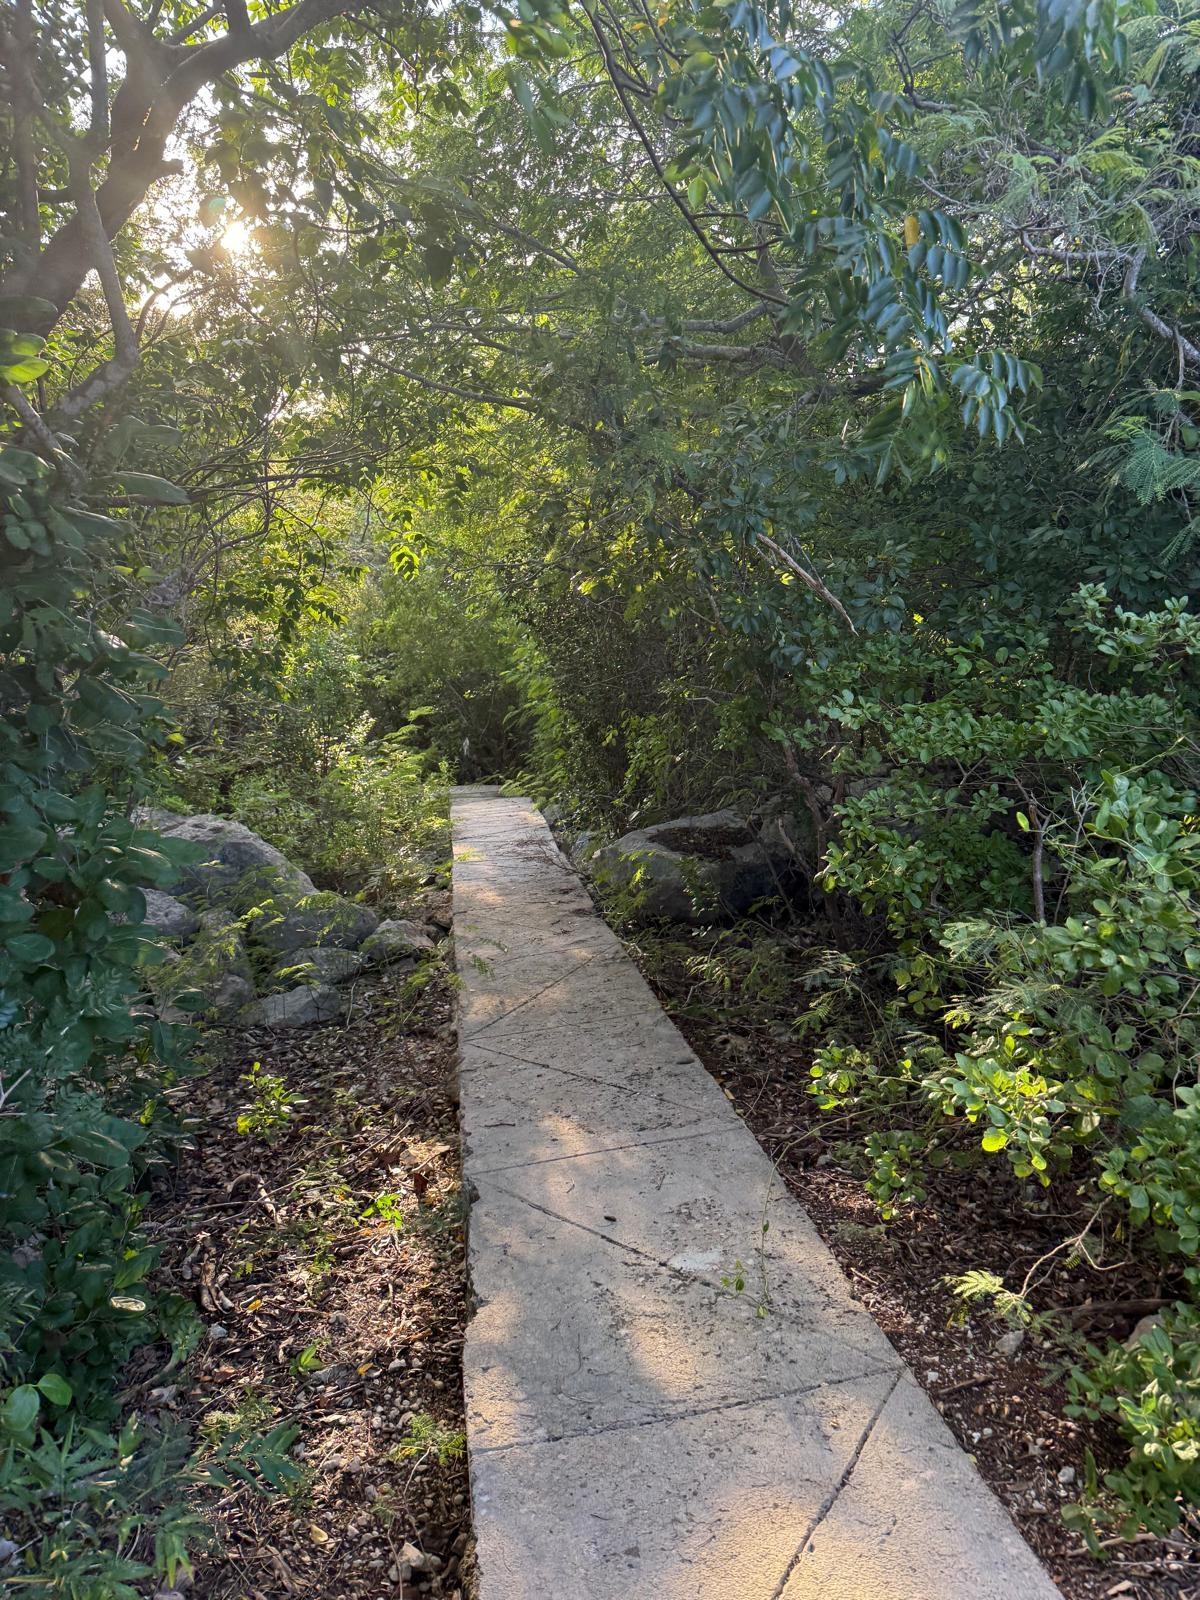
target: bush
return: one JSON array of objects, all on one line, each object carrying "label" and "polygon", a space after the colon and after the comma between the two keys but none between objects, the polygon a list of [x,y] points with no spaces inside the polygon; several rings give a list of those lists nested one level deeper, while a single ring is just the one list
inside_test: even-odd
[{"label": "bush", "polygon": [[140,886],[170,884],[175,870],[167,845],[128,817],[149,755],[170,733],[152,689],[159,671],[142,650],[170,635],[148,617],[97,627],[106,562],[116,562],[123,527],[85,509],[50,466],[22,450],[0,449],[5,540],[0,546],[0,871],[0,1518],[20,1551],[14,1576],[26,1591],[85,1596],[132,1595],[131,1581],[152,1571],[174,1572],[193,1526],[173,1505],[180,1452],[118,1423],[120,1369],[133,1348],[149,1338],[186,1336],[179,1305],[155,1301],[144,1285],[155,1258],[139,1229],[145,1174],[174,1130],[170,1093],[182,1069],[176,1041],[142,1003],[146,963],[157,955],[141,926],[146,906]]},{"label": "bush", "polygon": [[[1116,1525],[1124,1537],[1132,1537],[1143,1526],[1163,1535],[1179,1525],[1183,1512],[1200,1505],[1200,1315],[1195,1304],[1179,1303],[1127,1345],[1112,1345],[1104,1351],[1089,1345],[1087,1364],[1077,1367],[1069,1379],[1070,1415],[1113,1418],[1130,1445],[1127,1464],[1098,1482],[1094,1464],[1089,1464],[1086,1499],[1071,1516],[1095,1550],[1094,1524]],[[1194,1291],[1198,1273],[1188,1273]]]}]

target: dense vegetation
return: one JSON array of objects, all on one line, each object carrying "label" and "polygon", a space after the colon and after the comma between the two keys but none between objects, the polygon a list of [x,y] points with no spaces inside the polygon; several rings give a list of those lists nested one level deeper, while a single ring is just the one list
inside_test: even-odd
[{"label": "dense vegetation", "polygon": [[[64,1516],[20,1541],[24,1592],[103,1597],[176,1567],[195,1531],[180,1479],[257,1468],[188,1456],[185,1442],[141,1436],[120,1402],[122,1362],[147,1340],[187,1349],[187,1307],[154,1298],[137,1221],[185,1111],[191,1049],[144,1004],[143,887],[171,882],[170,850],[135,819],[143,798],[241,815],[334,884],[371,896],[397,864],[396,841],[426,827],[435,774],[516,776],[593,829],[733,803],[781,809],[835,943],[879,999],[866,1013],[832,1010],[812,1068],[821,1103],[863,1112],[869,1187],[888,1216],[919,1202],[930,1163],[1067,1185],[1087,1199],[1087,1224],[1062,1249],[1151,1267],[1168,1306],[1146,1340],[1077,1355],[1076,1403],[1115,1416],[1129,1447],[1125,1469],[1089,1486],[1081,1519],[1166,1530],[1200,1497],[1200,978],[1195,497],[1200,489],[1200,338],[1196,326],[1200,21],[1173,0],[878,1],[855,7],[522,0],[515,5],[163,0],[7,0],[0,8],[2,132],[0,745],[0,1501],[22,1529],[52,1483]],[[1006,1286],[1036,1315],[1037,1282]]]}]

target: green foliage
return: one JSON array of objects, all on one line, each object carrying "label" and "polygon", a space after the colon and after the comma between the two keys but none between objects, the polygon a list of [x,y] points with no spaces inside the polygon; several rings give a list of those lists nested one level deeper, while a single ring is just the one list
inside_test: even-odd
[{"label": "green foliage", "polygon": [[[172,1123],[164,1095],[179,1075],[170,1035],[144,1003],[144,963],[156,954],[143,932],[143,885],[169,884],[175,873],[168,846],[128,818],[141,771],[168,731],[152,687],[162,672],[143,650],[174,636],[148,616],[106,630],[96,616],[106,598],[95,568],[119,556],[122,526],[85,508],[76,479],[20,449],[0,449],[4,542],[0,555],[0,687],[4,702],[0,843],[0,1227],[0,1507],[19,1544],[22,1582],[64,1573],[56,1593],[135,1595],[134,1580],[178,1567],[199,1526],[177,1496],[181,1445],[144,1439],[131,1422],[112,1435],[120,1369],[134,1347],[179,1325],[178,1307],[154,1300],[144,1285],[156,1257],[139,1228],[145,1200],[138,1185]],[[155,1556],[135,1559],[130,1539],[152,1528]],[[122,1536],[110,1516],[113,1504],[121,1506]]]},{"label": "green foliage", "polygon": [[1182,1507],[1194,1507],[1200,1494],[1200,1324],[1194,1304],[1178,1304],[1126,1345],[1113,1345],[1104,1351],[1090,1345],[1087,1364],[1076,1368],[1069,1379],[1070,1415],[1113,1418],[1130,1444],[1129,1460],[1120,1470],[1105,1474],[1100,1485],[1093,1465],[1087,1485],[1089,1495],[1071,1516],[1094,1549],[1098,1547],[1095,1524],[1113,1526],[1130,1538],[1143,1526],[1163,1534],[1179,1526]]},{"label": "green foliage", "polygon": [[243,1076],[242,1081],[247,1085],[250,1097],[245,1109],[238,1114],[236,1124],[238,1134],[259,1138],[270,1145],[286,1130],[295,1109],[305,1103],[304,1097],[288,1090],[285,1081],[277,1075],[264,1071],[261,1062],[255,1060],[249,1073]]},{"label": "green foliage", "polygon": [[982,1303],[987,1305],[1000,1317],[1015,1327],[1028,1328],[1035,1320],[1035,1315],[1028,1301],[1021,1295],[1007,1288],[1002,1280],[995,1273],[974,1269],[963,1274],[949,1278],[947,1282],[955,1297],[961,1304],[961,1320],[965,1320],[970,1309]]},{"label": "green foliage", "polygon": [[418,1413],[412,1420],[406,1432],[390,1452],[397,1461],[419,1461],[432,1457],[441,1467],[462,1457],[466,1448],[466,1438],[464,1432],[447,1428],[429,1413]]},{"label": "green foliage", "polygon": [[[145,1172],[159,1159],[180,1070],[143,994],[156,950],[141,934],[142,885],[170,883],[168,851],[129,819],[152,767],[155,799],[241,817],[330,886],[395,904],[439,874],[446,824],[430,779],[511,776],[604,831],[718,805],[771,803],[809,871],[824,956],[801,962],[789,932],[717,948],[690,970],[697,995],[792,1012],[792,1035],[817,1043],[812,1085],[885,1211],[920,1202],[928,1169],[1002,1163],[1031,1188],[1070,1171],[1125,1243],[1181,1285],[1200,1236],[1195,1077],[1197,715],[1194,516],[1197,493],[1195,19],[1149,0],[970,0],[948,10],[882,1],[833,14],[778,0],[588,8],[547,0],[424,16],[302,4],[286,49],[274,25],[239,31],[224,10],[169,0],[120,30],[106,8],[56,7],[6,50],[0,363],[14,444],[0,451],[0,1052],[0,1224],[14,1253],[0,1284],[6,1405],[64,1439],[65,1419],[109,1420],[113,1370],[138,1340],[186,1329],[143,1289],[152,1261],[138,1232]],[[1178,1489],[1178,1455],[1149,1451],[1109,1490],[1151,1524]],[[150,37],[191,64],[192,102],[167,104],[138,58]],[[83,200],[104,180],[133,214],[108,260]],[[1132,1403],[1142,1358],[1114,1358],[1107,1391]],[[168,144],[185,169],[137,211]],[[260,1083],[249,1116],[277,1129],[284,1102]],[[128,107],[156,150],[121,140]],[[175,743],[155,696],[163,664]],[[104,294],[78,293],[94,266]]]}]

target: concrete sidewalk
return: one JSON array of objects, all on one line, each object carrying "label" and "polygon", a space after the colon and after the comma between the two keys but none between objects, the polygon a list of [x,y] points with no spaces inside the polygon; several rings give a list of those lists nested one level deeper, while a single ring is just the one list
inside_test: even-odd
[{"label": "concrete sidewalk", "polygon": [[470,1267],[477,1306],[465,1345],[465,1397],[482,1600],[1055,1600],[1058,1591],[849,1286],[801,1207],[786,1194],[770,1162],[662,1010],[529,803],[479,788],[454,792],[454,895],[465,1179],[471,1196]]}]

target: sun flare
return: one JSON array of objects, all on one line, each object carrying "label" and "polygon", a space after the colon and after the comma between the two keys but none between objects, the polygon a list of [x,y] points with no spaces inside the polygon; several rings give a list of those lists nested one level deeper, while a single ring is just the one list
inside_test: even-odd
[{"label": "sun flare", "polygon": [[224,230],[220,239],[220,247],[230,256],[239,254],[245,250],[249,243],[250,233],[249,227],[245,220],[237,219],[230,223]]}]

